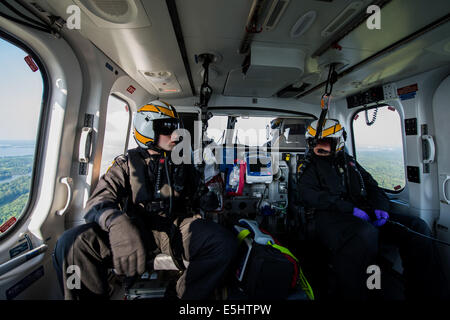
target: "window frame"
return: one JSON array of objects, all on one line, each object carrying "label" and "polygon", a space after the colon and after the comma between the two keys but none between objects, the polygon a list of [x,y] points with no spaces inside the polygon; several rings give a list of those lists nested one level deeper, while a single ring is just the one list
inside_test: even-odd
[{"label": "window frame", "polygon": [[387,193],[395,195],[399,194],[404,191],[407,185],[408,181],[406,175],[406,169],[405,156],[404,152],[405,144],[403,131],[403,120],[401,114],[395,106],[385,103],[380,103],[378,104],[356,108],[356,111],[352,114],[350,119],[351,123],[351,129],[352,149],[355,161],[358,161],[357,158],[354,129],[353,120],[356,115],[362,111],[369,110],[382,107],[393,107],[398,114],[400,119],[400,123],[402,139],[402,143],[403,161],[404,161],[403,166],[404,170],[403,172],[405,179],[405,185],[401,189],[397,190],[386,189],[386,188],[379,186],[382,189]]},{"label": "window frame", "polygon": [[2,234],[0,234],[0,242],[2,242],[13,236],[15,233],[14,231],[22,226],[29,217],[33,207],[36,205],[37,198],[37,186],[39,182],[38,177],[41,175],[42,169],[40,165],[45,143],[45,136],[47,129],[46,123],[49,117],[51,108],[49,106],[50,99],[51,94],[50,89],[50,77],[47,68],[35,50],[24,41],[14,36],[0,28],[0,38],[19,48],[32,57],[33,60],[39,68],[43,83],[43,89],[41,103],[41,108],[39,114],[39,118],[37,126],[36,139],[30,185],[30,190],[27,202],[22,211],[15,224],[12,226]]}]

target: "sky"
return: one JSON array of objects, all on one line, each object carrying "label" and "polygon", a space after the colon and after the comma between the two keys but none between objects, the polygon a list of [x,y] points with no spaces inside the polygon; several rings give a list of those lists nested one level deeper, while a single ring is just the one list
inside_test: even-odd
[{"label": "sky", "polygon": [[[364,111],[358,113],[357,119],[353,121],[353,126],[356,148],[361,147],[390,147],[394,148],[398,147],[402,147],[402,133],[400,117],[396,110],[392,111],[386,107],[379,107],[376,120],[372,126],[367,126]],[[369,122],[373,117],[374,109],[370,109],[368,113]],[[346,131],[350,134],[350,129]]]},{"label": "sky", "polygon": [[24,60],[28,54],[21,49],[0,38],[0,68],[2,76],[0,78],[0,140],[35,140],[36,136],[41,106],[43,90],[43,81],[40,71],[33,72]]},{"label": "sky", "polygon": [[[266,135],[266,125],[270,124],[270,121],[274,119],[274,117],[251,117],[247,119],[239,117],[235,126],[238,131],[238,143],[244,144],[252,146],[256,146],[261,145],[267,142]],[[213,138],[217,143],[222,135],[223,131],[226,127],[227,123],[227,116],[215,116],[209,120],[208,125],[208,132],[207,130],[208,137]],[[236,132],[235,131],[233,138],[233,144],[236,136]]]}]

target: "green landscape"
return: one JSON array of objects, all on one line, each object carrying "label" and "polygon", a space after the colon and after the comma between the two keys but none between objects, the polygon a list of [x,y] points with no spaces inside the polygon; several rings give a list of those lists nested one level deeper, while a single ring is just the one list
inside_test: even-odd
[{"label": "green landscape", "polygon": [[403,157],[403,151],[398,148],[394,149],[357,149],[357,160],[359,164],[369,172],[378,183],[380,187],[390,190],[401,190],[405,185],[405,171]]},{"label": "green landscape", "polygon": [[0,226],[13,216],[17,217],[20,215],[28,200],[28,195],[30,190],[33,161],[33,156],[0,157]]}]

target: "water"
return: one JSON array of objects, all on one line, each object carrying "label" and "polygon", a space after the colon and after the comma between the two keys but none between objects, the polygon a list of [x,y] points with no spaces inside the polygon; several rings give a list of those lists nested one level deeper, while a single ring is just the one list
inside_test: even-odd
[{"label": "water", "polygon": [[30,173],[26,175],[14,175],[10,178],[4,179],[5,180],[0,180],[0,185],[2,185],[2,184],[11,182],[16,179],[24,176],[28,176],[31,177],[31,173]]},{"label": "water", "polygon": [[31,140],[0,140],[0,157],[23,156],[30,155],[34,155],[35,147],[35,141]]},{"label": "water", "polygon": [[[10,157],[25,156],[34,155],[35,149],[35,141],[31,140],[0,140],[0,157]],[[15,175],[10,178],[2,180],[0,180],[0,185],[6,183],[10,182],[16,179],[26,175]],[[31,173],[27,175],[27,176],[31,176]]]}]

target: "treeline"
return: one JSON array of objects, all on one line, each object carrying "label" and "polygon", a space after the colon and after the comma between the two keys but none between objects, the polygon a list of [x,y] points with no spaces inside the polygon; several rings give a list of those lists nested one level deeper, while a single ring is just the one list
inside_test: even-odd
[{"label": "treeline", "polygon": [[21,195],[29,193],[31,180],[29,176],[22,176],[8,183],[0,184],[0,206],[11,202],[16,199]]},{"label": "treeline", "polygon": [[395,190],[399,187],[402,188],[406,185],[405,178],[405,168],[404,166],[402,150],[393,149],[395,150],[357,151],[357,160],[373,177],[378,183],[380,187],[391,190]]},{"label": "treeline", "polygon": [[15,176],[19,176],[19,177],[9,182],[0,184],[0,225],[1,225],[13,216],[18,217],[21,213],[27,203],[31,184],[31,176],[33,161],[33,156],[22,156],[18,157],[10,157],[0,158],[0,181]]},{"label": "treeline", "polygon": [[10,203],[7,204],[0,207],[0,225],[1,225],[14,216],[14,217],[18,218],[20,214],[23,210],[28,200],[29,195],[28,193],[20,196],[16,199]]},{"label": "treeline", "polygon": [[0,181],[11,178],[14,176],[30,174],[32,172],[33,162],[33,156],[19,156],[15,157],[0,157]]}]

